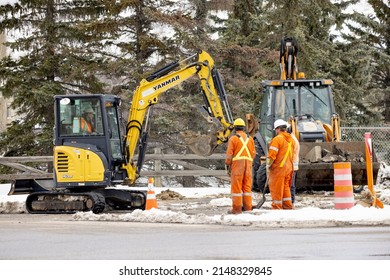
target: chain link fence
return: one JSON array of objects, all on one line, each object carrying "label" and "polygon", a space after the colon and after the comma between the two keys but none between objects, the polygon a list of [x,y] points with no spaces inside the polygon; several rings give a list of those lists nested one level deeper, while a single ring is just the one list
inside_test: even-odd
[{"label": "chain link fence", "polygon": [[385,162],[386,164],[390,164],[390,126],[380,126],[376,127],[341,127],[341,141],[365,141],[364,136],[366,132],[370,132],[372,136],[374,151],[377,157],[380,162]]}]

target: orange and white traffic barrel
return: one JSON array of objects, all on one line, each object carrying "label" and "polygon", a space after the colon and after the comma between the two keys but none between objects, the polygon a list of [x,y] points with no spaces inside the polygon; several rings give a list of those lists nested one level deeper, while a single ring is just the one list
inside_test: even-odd
[{"label": "orange and white traffic barrel", "polygon": [[334,164],[334,205],[335,209],[351,209],[354,205],[354,201],[353,188],[351,168],[351,162],[338,162]]}]

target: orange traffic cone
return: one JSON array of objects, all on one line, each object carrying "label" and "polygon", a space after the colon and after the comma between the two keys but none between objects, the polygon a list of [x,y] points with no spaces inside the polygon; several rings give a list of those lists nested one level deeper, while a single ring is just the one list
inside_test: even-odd
[{"label": "orange traffic cone", "polygon": [[149,178],[148,181],[148,187],[147,198],[146,203],[145,210],[149,210],[153,208],[158,208],[157,203],[156,196],[154,190],[154,180],[153,178]]}]

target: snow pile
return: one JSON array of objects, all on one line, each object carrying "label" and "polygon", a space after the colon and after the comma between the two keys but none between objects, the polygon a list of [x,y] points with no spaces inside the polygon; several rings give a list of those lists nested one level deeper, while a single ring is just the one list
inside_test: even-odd
[{"label": "snow pile", "polygon": [[25,208],[25,201],[27,197],[27,195],[21,195],[9,196],[7,195],[10,189],[10,184],[0,184],[0,214],[5,213],[27,213],[27,211]]},{"label": "snow pile", "polygon": [[73,218],[78,221],[104,221],[127,222],[160,223],[204,224],[232,225],[241,225],[259,227],[282,227],[286,226],[293,227],[300,227],[304,226],[309,227],[347,225],[390,225],[390,207],[386,206],[382,209],[372,207],[368,208],[358,205],[348,210],[335,210],[314,208],[310,207],[297,210],[285,211],[263,210],[254,210],[250,212],[239,215],[221,215],[207,216],[203,214],[190,215],[180,212],[167,211],[158,209],[153,209],[146,211],[136,210],[131,213],[123,214],[102,214],[96,215],[90,212],[80,212],[73,215]]},{"label": "snow pile", "polygon": [[180,212],[168,211],[156,209],[152,209],[148,211],[136,210],[130,213],[122,214],[101,214],[97,215],[90,212],[79,212],[73,215],[74,220],[103,221],[113,221],[132,222],[155,223],[171,223],[194,224],[210,224],[215,223],[212,218],[205,215],[204,214],[190,215]]}]

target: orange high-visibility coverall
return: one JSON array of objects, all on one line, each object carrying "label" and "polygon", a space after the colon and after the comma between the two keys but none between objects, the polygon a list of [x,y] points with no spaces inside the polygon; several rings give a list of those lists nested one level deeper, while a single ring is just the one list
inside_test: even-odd
[{"label": "orange high-visibility coverall", "polygon": [[293,172],[293,153],[295,144],[290,134],[286,132],[281,132],[273,138],[270,144],[268,155],[268,158],[274,161],[270,167],[268,177],[269,175],[269,186],[272,199],[272,209],[292,209],[293,207],[291,197],[290,189]]},{"label": "orange high-visibility coverall", "polygon": [[94,130],[92,124],[87,121],[87,120],[82,117],[80,118],[81,126],[81,131],[90,133],[94,132]]},{"label": "orange high-visibility coverall", "polygon": [[242,206],[246,212],[252,210],[252,194],[251,190],[252,182],[252,162],[256,152],[253,138],[248,135],[243,131],[237,131],[235,135],[231,136],[228,143],[228,147],[226,153],[226,157],[225,164],[230,166],[231,178],[232,213],[237,214],[242,213]]}]

